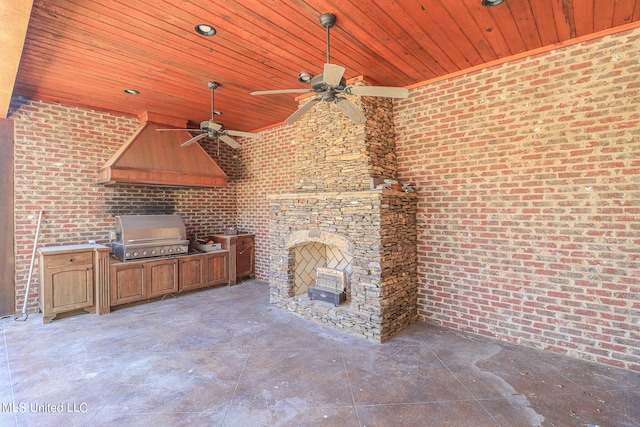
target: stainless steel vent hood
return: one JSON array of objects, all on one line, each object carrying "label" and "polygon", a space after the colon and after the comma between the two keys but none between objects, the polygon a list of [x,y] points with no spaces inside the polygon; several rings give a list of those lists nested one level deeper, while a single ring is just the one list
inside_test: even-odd
[{"label": "stainless steel vent hood", "polygon": [[117,150],[98,172],[98,183],[106,185],[116,185],[120,184],[197,187],[223,187],[227,185],[228,177],[224,172],[199,144],[192,144],[186,147],[180,145],[192,137],[187,131],[181,132],[156,132],[157,128],[186,128],[186,121],[154,114],[145,113],[140,118],[142,125],[129,141]]}]

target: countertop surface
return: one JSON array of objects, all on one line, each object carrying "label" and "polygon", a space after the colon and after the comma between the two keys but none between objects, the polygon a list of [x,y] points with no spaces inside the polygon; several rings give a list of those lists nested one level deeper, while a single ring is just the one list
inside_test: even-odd
[{"label": "countertop surface", "polygon": [[43,254],[47,253],[64,252],[86,250],[108,250],[109,248],[108,246],[97,244],[76,244],[72,245],[68,245],[54,246],[42,247],[38,249],[38,252]]}]

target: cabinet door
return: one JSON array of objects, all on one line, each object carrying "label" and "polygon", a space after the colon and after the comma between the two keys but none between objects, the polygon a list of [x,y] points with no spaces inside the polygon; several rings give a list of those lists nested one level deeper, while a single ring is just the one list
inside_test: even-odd
[{"label": "cabinet door", "polygon": [[179,290],[182,291],[197,289],[206,285],[205,278],[205,266],[204,255],[190,255],[179,259]]},{"label": "cabinet door", "polygon": [[253,277],[254,273],[254,236],[241,236],[243,237],[238,237],[236,247],[236,277],[238,278],[250,276]]},{"label": "cabinet door", "polygon": [[153,261],[145,263],[145,271],[148,290],[148,296],[150,298],[164,295],[169,293],[178,292],[178,259],[167,259],[165,260]]},{"label": "cabinet door", "polygon": [[206,278],[205,282],[207,286],[211,286],[223,284],[228,284],[229,280],[229,274],[228,267],[229,263],[228,258],[228,252],[223,252],[219,253],[211,253],[205,255],[205,266]]},{"label": "cabinet door", "polygon": [[45,280],[48,282],[43,285],[51,291],[49,297],[45,299],[45,313],[52,314],[64,312],[87,307],[93,305],[93,267],[91,263],[84,265],[75,265],[64,267],[48,268]]},{"label": "cabinet door", "polygon": [[123,263],[121,264],[113,264],[110,268],[110,305],[112,306],[141,300],[145,298],[144,273],[144,263]]}]

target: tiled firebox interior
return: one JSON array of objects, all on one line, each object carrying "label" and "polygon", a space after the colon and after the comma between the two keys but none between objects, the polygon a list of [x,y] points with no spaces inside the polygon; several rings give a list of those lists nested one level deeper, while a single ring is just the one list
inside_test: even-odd
[{"label": "tiled firebox interior", "polygon": [[187,425],[228,427],[327,426],[345,427],[464,426],[570,426],[637,427],[640,423],[640,374],[517,346],[416,321],[384,344],[374,343],[278,309],[269,304],[269,285],[252,279],[236,286],[215,288],[116,310],[105,316],[86,314],[64,317],[42,325],[40,315],[30,315],[26,322],[0,319],[0,426],[166,426]]},{"label": "tiled firebox interior", "polygon": [[[347,272],[347,280],[351,273],[351,257],[345,254],[337,247],[317,242],[312,242],[292,248],[295,261],[294,264],[294,287],[293,291],[294,295],[299,295],[306,294],[308,287],[316,285],[317,267],[325,267]],[[348,279],[347,281],[347,296],[348,294]]]}]

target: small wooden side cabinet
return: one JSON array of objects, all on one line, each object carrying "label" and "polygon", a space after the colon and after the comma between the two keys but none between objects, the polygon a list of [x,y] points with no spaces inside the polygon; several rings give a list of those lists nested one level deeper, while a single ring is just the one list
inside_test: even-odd
[{"label": "small wooden side cabinet", "polygon": [[96,291],[104,281],[108,279],[108,269],[109,247],[95,244],[81,244],[64,246],[44,247],[39,249],[39,276],[40,280],[39,293],[39,307],[43,314],[43,323],[48,323],[61,313],[82,309],[92,313],[96,313],[96,300],[98,296]]},{"label": "small wooden side cabinet", "polygon": [[235,235],[219,235],[213,236],[214,242],[221,243],[222,249],[229,251],[229,285],[235,285],[239,279],[247,277],[255,277],[255,238],[254,234],[239,234]]}]

